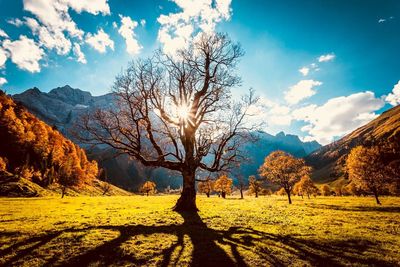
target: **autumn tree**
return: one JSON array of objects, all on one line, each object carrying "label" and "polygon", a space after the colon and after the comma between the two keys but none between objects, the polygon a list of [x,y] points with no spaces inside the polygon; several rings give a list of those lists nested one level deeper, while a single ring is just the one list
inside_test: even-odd
[{"label": "autumn tree", "polygon": [[80,174],[74,170],[74,162],[70,157],[69,159],[65,159],[65,162],[61,165],[61,169],[58,175],[57,183],[61,185],[61,198],[63,198],[68,188],[75,186],[81,185],[82,184],[82,180],[80,178]]},{"label": "autumn tree", "polygon": [[154,194],[156,191],[156,184],[154,182],[150,181],[146,181],[142,186],[141,185],[140,192],[146,194],[148,197],[149,195],[150,194]]},{"label": "autumn tree", "polygon": [[258,197],[259,193],[263,190],[261,181],[258,181],[254,175],[251,175],[249,178],[249,192],[250,194],[254,194],[257,199]]},{"label": "autumn tree", "polygon": [[229,178],[226,174],[223,174],[216,180],[214,186],[214,190],[219,193],[222,197],[222,198],[226,198],[226,195],[231,193],[232,190],[233,180]]},{"label": "autumn tree", "polygon": [[271,182],[281,186],[285,191],[288,197],[289,204],[292,204],[291,197],[291,193],[295,184],[305,175],[309,175],[311,168],[305,165],[304,159],[298,159],[287,153],[282,151],[275,151],[265,158],[263,165],[259,169],[260,176],[265,178]]},{"label": "autumn tree", "polygon": [[330,196],[332,193],[330,186],[326,184],[324,184],[323,186],[322,184],[321,191],[322,195],[325,196]]},{"label": "autumn tree", "polygon": [[305,195],[307,195],[308,198],[310,198],[310,195],[316,195],[318,191],[318,189],[315,185],[311,179],[308,175],[304,175],[299,182],[295,184],[294,188],[294,192],[303,197]]},{"label": "autumn tree", "polygon": [[360,188],[366,190],[374,195],[376,200],[376,203],[380,205],[379,195],[381,192],[388,184],[391,180],[392,170],[389,166],[384,163],[381,156],[381,152],[379,147],[369,147],[358,146],[353,148],[348,156],[346,161],[346,165],[350,181]]},{"label": "autumn tree", "polygon": [[214,181],[210,179],[208,179],[204,181],[200,181],[198,184],[198,189],[199,193],[204,193],[208,196],[206,197],[210,197],[210,195],[214,190]]},{"label": "autumn tree", "polygon": [[202,34],[185,49],[180,50],[174,56],[158,51],[150,59],[133,61],[126,70],[117,76],[113,89],[118,102],[114,109],[100,109],[84,116],[77,129],[81,141],[91,144],[107,144],[123,154],[127,154],[146,166],[161,167],[181,173],[183,180],[183,190],[174,208],[175,211],[197,211],[195,181],[196,171],[200,169],[213,173],[226,170],[241,160],[240,149],[253,128],[246,119],[251,105],[257,101],[252,90],[238,102],[231,99],[230,88],[240,85],[240,79],[235,73],[235,68],[239,58],[244,54],[239,44],[233,43],[225,34]]}]

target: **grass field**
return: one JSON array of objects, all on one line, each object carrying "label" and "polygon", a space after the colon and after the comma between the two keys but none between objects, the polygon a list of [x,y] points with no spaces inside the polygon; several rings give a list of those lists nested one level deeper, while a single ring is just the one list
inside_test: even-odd
[{"label": "grass field", "polygon": [[373,198],[341,197],[320,197],[308,200],[295,197],[293,205],[288,205],[285,197],[248,197],[243,200],[232,198],[227,199],[198,197],[199,214],[178,214],[170,210],[178,196],[126,196],[122,197],[85,197],[12,199],[0,198],[0,265],[43,266],[63,265],[70,266],[134,265],[159,266],[185,266],[190,264],[194,266],[269,266],[299,266],[310,265],[333,266],[337,265],[374,266],[400,266],[400,198],[382,198],[382,206],[375,205]]}]

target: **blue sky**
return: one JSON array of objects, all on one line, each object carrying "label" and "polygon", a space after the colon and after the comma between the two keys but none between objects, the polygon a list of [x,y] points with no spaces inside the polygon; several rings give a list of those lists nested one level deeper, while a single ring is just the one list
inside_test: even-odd
[{"label": "blue sky", "polygon": [[[289,1],[199,0],[195,1],[181,0],[169,1],[75,0],[0,0],[0,84],[10,94],[18,93],[35,86],[44,91],[67,84],[99,95],[109,92],[115,76],[130,60],[151,55],[154,50],[160,47],[169,51],[191,39],[198,30],[227,32],[232,39],[241,43],[246,53],[242,59],[238,70],[243,80],[243,87],[232,90],[235,97],[252,86],[262,98],[255,110],[255,119],[266,122],[265,130],[272,133],[280,131],[297,134],[305,140],[316,140],[322,143],[329,143],[372,119],[387,108],[400,103],[400,1],[357,1],[353,0],[319,1]],[[80,53],[76,52],[79,45]]]}]

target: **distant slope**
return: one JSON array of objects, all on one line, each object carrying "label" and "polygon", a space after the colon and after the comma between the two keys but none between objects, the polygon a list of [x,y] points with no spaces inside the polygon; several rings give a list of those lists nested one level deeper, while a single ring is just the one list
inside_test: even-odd
[{"label": "distant slope", "polygon": [[0,91],[0,189],[0,195],[32,196],[44,194],[45,191],[57,191],[59,187],[60,177],[65,177],[64,180],[75,178],[77,182],[73,189],[77,193],[91,192],[98,194],[102,189],[107,187],[109,192],[111,188],[106,183],[98,182],[97,177],[98,171],[97,162],[88,160],[85,151],[71,141],[67,139],[60,133],[27,111],[23,106],[16,103],[9,97]]},{"label": "distant slope", "polygon": [[[13,98],[22,104],[33,113],[50,125],[54,125],[70,139],[69,130],[80,114],[88,110],[90,111],[99,107],[104,108],[114,105],[115,101],[113,94],[108,94],[101,96],[93,96],[88,92],[72,88],[68,85],[53,89],[48,93],[42,92],[37,88],[30,89],[20,94],[13,95]],[[141,183],[150,178],[155,181],[160,190],[169,186],[176,188],[181,185],[181,177],[175,173],[160,169],[147,168],[135,161],[125,156],[114,158],[115,150],[107,148],[98,148],[87,152],[90,158],[96,159],[101,167],[107,170],[108,181],[116,185],[129,190],[136,190]],[[295,135],[279,133],[275,136],[264,132],[258,132],[259,141],[253,144],[248,144],[244,150],[250,161],[241,165],[240,170],[245,177],[255,174],[266,156],[273,151],[278,150],[283,150],[292,154],[298,157],[303,157],[322,146],[316,142],[303,142]]]},{"label": "distant slope", "polygon": [[340,178],[345,180],[345,172],[344,170],[346,157],[353,147],[360,145],[368,146],[375,145],[383,146],[384,145],[392,147],[395,152],[399,154],[400,144],[400,106],[397,106],[383,113],[378,117],[369,123],[359,128],[337,141],[322,147],[306,157],[306,161],[314,167],[315,169],[313,176],[315,181],[324,182],[330,182]]}]

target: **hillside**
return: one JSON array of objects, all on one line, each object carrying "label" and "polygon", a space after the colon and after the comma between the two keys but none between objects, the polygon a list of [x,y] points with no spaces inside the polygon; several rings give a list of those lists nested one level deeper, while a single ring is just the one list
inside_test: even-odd
[{"label": "hillside", "polygon": [[75,194],[92,192],[88,194],[98,194],[102,191],[117,192],[118,190],[104,183],[97,180],[98,172],[97,162],[88,160],[85,151],[71,141],[67,139],[59,132],[30,113],[22,106],[16,103],[0,90],[0,141],[0,185],[0,195],[27,196],[46,195],[51,191],[55,192],[62,188],[73,188]]},{"label": "hillside", "polygon": [[[54,125],[68,137],[72,138],[69,131],[80,114],[86,111],[90,111],[100,107],[114,106],[115,100],[112,93],[101,96],[93,96],[88,92],[72,88],[67,85],[65,86],[56,88],[48,92],[42,92],[37,88],[30,89],[20,94],[13,95],[14,99],[22,104],[31,112],[36,115],[50,125]],[[176,188],[180,186],[181,182],[180,176],[172,172],[161,169],[147,168],[128,157],[115,157],[115,150],[101,147],[97,147],[87,152],[89,157],[98,161],[100,167],[107,170],[108,181],[116,185],[129,190],[136,190],[141,183],[150,178],[155,181],[160,190],[169,186]],[[273,151],[278,150],[283,150],[292,154],[298,157],[303,157],[321,146],[316,142],[302,142],[297,135],[284,134],[282,131],[275,136],[264,132],[258,132],[257,135],[259,140],[255,143],[246,145],[244,151],[250,160],[246,163],[242,164],[240,168],[240,173],[245,177],[255,174],[266,156]]]},{"label": "hillside", "polygon": [[400,159],[400,106],[397,106],[383,113],[378,117],[369,123],[359,128],[337,141],[322,147],[306,157],[306,161],[314,167],[315,169],[313,176],[314,180],[320,182],[330,182],[339,179],[341,180],[346,179],[344,170],[346,157],[353,147],[360,145],[368,146],[375,145],[390,147],[396,155],[393,159]]}]

